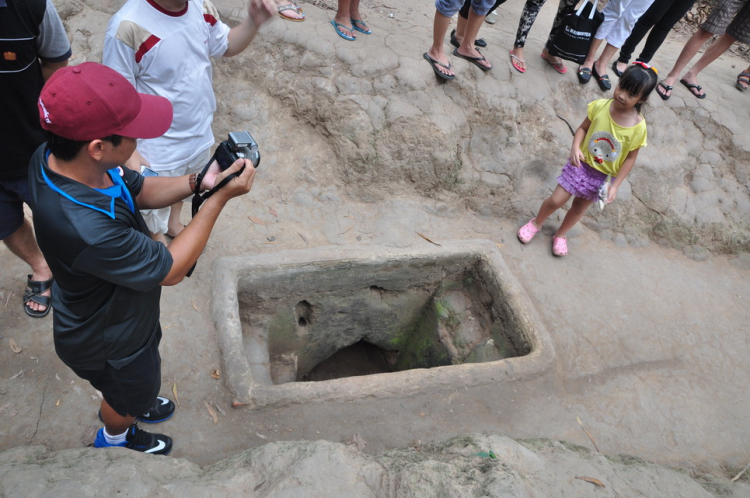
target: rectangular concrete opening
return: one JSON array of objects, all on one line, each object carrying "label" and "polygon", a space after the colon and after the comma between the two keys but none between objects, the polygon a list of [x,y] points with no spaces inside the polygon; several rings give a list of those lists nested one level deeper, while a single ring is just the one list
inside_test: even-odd
[{"label": "rectangular concrete opening", "polygon": [[550,339],[527,295],[503,260],[497,245],[488,241],[442,241],[440,246],[401,248],[374,246],[336,246],[232,258],[221,258],[214,263],[212,313],[222,353],[226,382],[235,397],[235,406],[263,407],[299,403],[354,400],[369,397],[398,397],[465,386],[493,385],[508,379],[529,379],[548,371],[555,355]]},{"label": "rectangular concrete opening", "polygon": [[507,303],[495,302],[490,287],[497,285],[481,257],[468,258],[448,256],[424,261],[385,261],[378,265],[354,265],[344,262],[324,268],[311,268],[296,271],[293,279],[281,279],[263,286],[241,286],[239,297],[244,342],[248,356],[252,357],[255,352],[247,350],[266,343],[270,366],[270,377],[274,384],[301,381],[329,380],[343,377],[500,360],[527,355],[531,350],[529,341],[507,310]]}]

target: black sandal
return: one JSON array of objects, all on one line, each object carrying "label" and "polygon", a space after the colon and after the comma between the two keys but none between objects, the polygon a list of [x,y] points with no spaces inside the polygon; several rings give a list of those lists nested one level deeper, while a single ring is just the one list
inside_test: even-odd
[{"label": "black sandal", "polygon": [[599,86],[601,90],[606,91],[611,90],[611,83],[607,74],[601,75],[597,72],[596,67],[596,61],[591,67],[593,77],[596,79]]},{"label": "black sandal", "polygon": [[[53,278],[45,281],[36,281],[32,280],[32,275],[27,275],[27,287],[24,293],[23,300],[24,311],[30,316],[36,318],[41,318],[46,316],[51,310],[50,301],[50,297],[40,295],[50,289],[54,280]],[[33,302],[46,307],[43,311],[39,311],[31,309],[28,302]]]},{"label": "black sandal", "polygon": [[[450,42],[454,47],[458,48],[460,45],[455,35],[456,31],[455,29],[451,32],[450,37]],[[479,38],[475,40],[474,44],[476,47],[480,47],[483,48],[487,46],[487,42],[483,39]]]},{"label": "black sandal", "polygon": [[[656,92],[660,97],[664,101],[668,100],[671,96],[671,92],[673,90],[673,86],[669,85],[667,85],[662,81],[657,84]],[[666,92],[670,92],[668,96]],[[661,92],[660,89],[664,89]]]},{"label": "black sandal", "polygon": [[591,78],[591,70],[588,68],[579,68],[577,72],[578,79],[581,84],[585,84],[589,82]]}]

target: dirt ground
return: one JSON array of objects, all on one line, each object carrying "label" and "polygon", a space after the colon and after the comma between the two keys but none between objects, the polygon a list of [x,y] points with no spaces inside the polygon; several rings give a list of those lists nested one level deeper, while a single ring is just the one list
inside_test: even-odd
[{"label": "dirt ground", "polygon": [[[298,47],[333,46],[332,71],[357,66],[360,78],[378,84],[363,62],[383,66],[378,46],[386,44],[419,83],[433,93],[434,76],[420,54],[429,47],[433,2],[363,2],[363,11],[375,34],[351,44],[336,37],[329,23],[333,12],[303,2],[308,21],[294,24],[275,19],[240,59],[216,64],[216,87],[220,102],[213,128],[218,139],[236,128],[249,129],[261,145],[263,158],[252,193],[226,206],[193,277],[162,292],[163,395],[179,399],[177,414],[157,428],[175,439],[173,455],[204,465],[273,440],[316,440],[347,441],[359,433],[369,453],[472,432],[495,432],[514,438],[552,438],[592,447],[578,419],[604,454],[627,453],[663,464],[728,474],[750,462],[750,401],[747,397],[750,359],[747,324],[750,319],[750,254],[741,248],[723,255],[696,244],[668,245],[644,237],[636,240],[601,226],[594,212],[570,234],[570,256],[560,260],[550,255],[549,240],[557,220],[550,220],[536,241],[524,247],[516,239],[516,231],[553,185],[559,161],[546,164],[536,180],[517,180],[530,199],[511,210],[483,209],[483,200],[439,185],[427,192],[398,178],[372,183],[371,197],[363,194],[350,174],[364,163],[342,159],[341,137],[323,123],[314,123],[305,110],[318,93],[281,92],[289,83],[268,60],[283,60],[287,66],[305,68],[309,60]],[[446,391],[401,399],[369,399],[348,403],[315,403],[254,411],[231,407],[232,396],[221,380],[222,361],[210,314],[211,265],[216,258],[341,244],[403,247],[430,244],[416,232],[435,240],[484,238],[494,242],[530,296],[552,337],[558,357],[552,371],[532,381],[502,383],[492,390],[456,385]],[[96,415],[100,398],[56,357],[52,341],[52,318],[29,319],[19,305],[28,268],[0,245],[0,451],[23,445],[43,445],[54,450],[89,445],[99,425]],[[522,2],[502,6],[499,23],[481,28],[495,69],[486,78],[458,59],[453,61],[462,79],[439,90],[446,99],[433,101],[447,124],[451,119],[449,99],[487,88],[497,78],[514,91],[487,109],[499,112],[549,97],[574,82],[573,64],[565,77],[556,74],[537,56],[555,11],[551,4],[542,11],[527,44],[529,71],[520,79],[506,61]],[[700,76],[712,93],[706,103],[711,120],[724,126],[703,131],[704,150],[721,134],[747,154],[748,95],[734,90],[734,77],[747,63],[731,54],[721,58]],[[59,2],[79,61],[96,60],[101,51],[103,25],[118,1],[95,10],[90,2]],[[690,149],[693,135],[680,131],[680,125],[655,129],[650,151]],[[684,92],[665,105],[654,95],[649,112],[661,123],[699,105]],[[553,117],[545,122],[553,148],[570,146],[567,126]],[[654,62],[664,68],[682,49],[678,39],[669,38]],[[338,109],[319,108],[346,129],[358,126],[359,114],[342,119]],[[319,92],[328,91],[325,71],[320,78],[291,81],[301,89],[320,84]],[[624,209],[612,223],[641,225],[645,219]],[[737,176],[747,175],[748,163],[737,153],[731,157]],[[414,157],[432,152],[435,142],[415,142]],[[472,141],[463,137],[442,146],[454,150]],[[549,159],[547,150],[527,147],[524,153]],[[487,202],[503,206],[503,198],[488,189]],[[242,4],[217,1],[224,15]],[[360,84],[338,77],[338,88]],[[22,351],[14,353],[8,345],[12,338]],[[635,196],[620,201],[624,206],[637,202]],[[733,224],[747,231],[746,218]],[[510,139],[506,152],[512,156],[515,146]],[[218,414],[215,422],[206,405]]]}]

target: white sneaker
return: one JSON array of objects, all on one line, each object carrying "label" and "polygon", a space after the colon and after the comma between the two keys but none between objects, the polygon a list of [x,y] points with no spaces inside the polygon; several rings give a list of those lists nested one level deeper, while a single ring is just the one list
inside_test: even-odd
[{"label": "white sneaker", "polygon": [[496,10],[486,16],[485,21],[486,22],[490,24],[494,24],[497,22],[498,16],[497,10]]}]

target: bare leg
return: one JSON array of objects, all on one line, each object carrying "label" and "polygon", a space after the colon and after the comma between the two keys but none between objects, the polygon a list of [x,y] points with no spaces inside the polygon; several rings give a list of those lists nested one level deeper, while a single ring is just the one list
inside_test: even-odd
[{"label": "bare leg", "polygon": [[[20,228],[4,239],[5,245],[9,248],[11,252],[30,265],[32,272],[32,280],[37,281],[45,281],[52,278],[52,273],[43,256],[36,242],[31,225],[26,218]],[[43,311],[48,307],[29,301],[29,308],[35,311]],[[46,296],[51,296],[51,291],[48,290],[41,295]]]},{"label": "bare leg", "polygon": [[180,201],[170,207],[170,211],[168,223],[168,227],[167,234],[171,237],[175,237],[185,228],[180,219],[183,203]]},{"label": "bare leg", "polygon": [[368,28],[361,15],[359,9],[360,0],[350,0],[350,4],[349,11],[350,19],[358,21],[361,21],[361,23],[358,23],[358,27],[362,28],[366,31]]},{"label": "bare leg", "polygon": [[[449,60],[443,49],[444,39],[450,23],[450,18],[442,15],[437,9],[436,11],[433,28],[433,41],[432,45],[428,51],[428,55],[433,59],[438,61],[447,66],[451,63]],[[454,75],[453,71],[440,66],[436,65],[439,71],[447,75],[452,76]]]},{"label": "bare leg", "polygon": [[[684,74],[683,79],[689,83],[697,84],[697,77],[700,72],[722,54],[731,47],[731,46],[736,40],[732,37],[730,35],[724,34],[717,39],[704,53],[688,72]],[[699,92],[695,89],[690,92]]]},{"label": "bare leg", "polygon": [[107,433],[113,436],[122,434],[135,422],[135,416],[129,416],[124,417],[120,415],[104,400],[101,401],[101,414]]},{"label": "bare leg", "polygon": [[[685,45],[671,71],[663,81],[665,85],[672,86],[674,85],[682,71],[692,58],[695,56],[706,41],[713,36],[711,33],[701,28],[699,28]],[[670,97],[671,91],[669,91],[664,94]]]},{"label": "bare leg", "polygon": [[[475,13],[472,7],[469,12],[466,29],[466,33],[458,49],[457,49],[460,54],[472,57],[482,57],[482,54],[475,48],[474,44],[480,28],[484,20],[485,16],[481,16]],[[493,66],[487,60],[478,62],[489,69]]]},{"label": "bare leg", "polygon": [[456,31],[455,34],[456,38],[460,44],[465,37],[468,23],[468,20],[463,18],[459,14],[457,21]]},{"label": "bare leg", "polygon": [[556,211],[562,207],[570,198],[572,195],[565,190],[562,186],[558,185],[550,197],[547,198],[542,204],[533,222],[534,226],[537,228],[541,228],[545,220]]},{"label": "bare leg", "polygon": [[588,208],[593,202],[593,201],[586,200],[581,198],[575,197],[571,207],[564,218],[562,223],[554,235],[557,237],[565,237],[566,233],[582,218]]},{"label": "bare leg", "polygon": [[616,53],[619,48],[607,43],[604,50],[599,58],[594,64],[596,64],[596,69],[598,74],[601,75],[607,74],[606,73],[609,63],[611,59]]},{"label": "bare leg", "polygon": [[[346,26],[352,27],[351,21],[352,17],[350,10],[351,3],[355,0],[338,0],[338,7],[336,16],[334,18],[335,22],[344,26],[337,27],[341,32],[348,36],[356,37],[354,30]],[[357,7],[359,2],[357,0]]]},{"label": "bare leg", "polygon": [[604,40],[594,38],[591,43],[586,59],[581,65],[579,69],[582,68],[587,68],[591,69],[595,60],[597,51],[599,47]]}]

